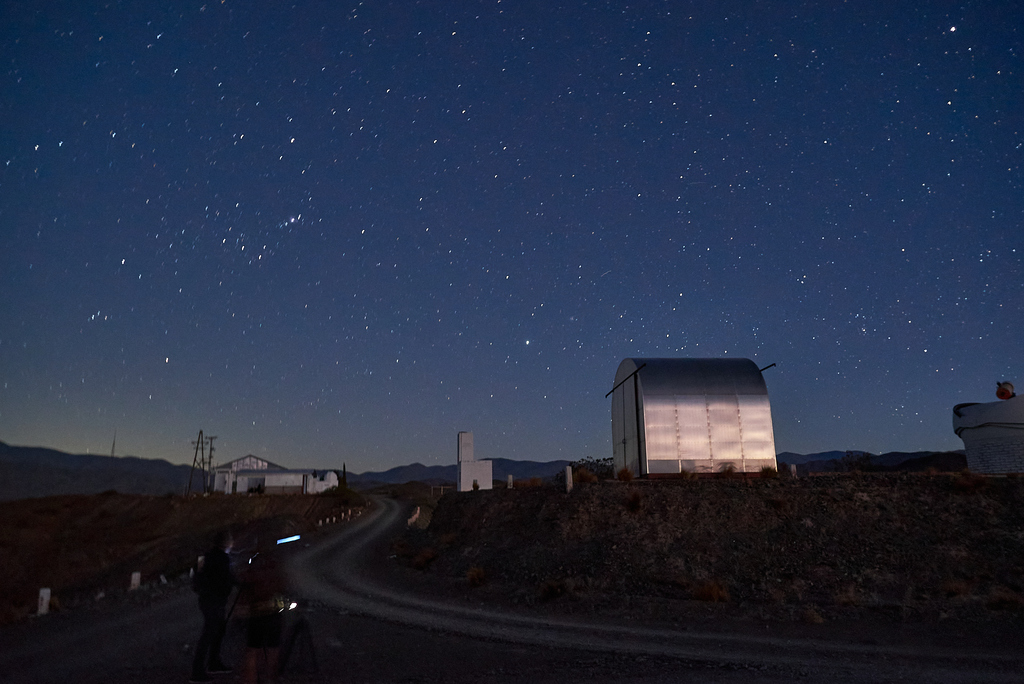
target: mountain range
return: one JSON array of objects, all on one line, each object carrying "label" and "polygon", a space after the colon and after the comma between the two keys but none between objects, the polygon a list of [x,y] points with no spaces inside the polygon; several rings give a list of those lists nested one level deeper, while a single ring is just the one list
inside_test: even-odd
[{"label": "mountain range", "polygon": [[[191,475],[193,491],[201,490],[201,480],[188,465],[176,465],[160,459],[73,454],[41,447],[13,446],[0,442],[0,501],[68,494],[93,494],[111,490],[129,494],[161,495],[183,493]],[[961,470],[967,466],[962,452],[892,452],[876,456],[859,452],[829,451],[812,454],[779,453],[777,457],[781,469],[786,464],[796,464],[799,475],[833,471],[852,459],[859,459],[858,467],[868,467],[873,470]],[[354,489],[364,490],[379,485],[418,481],[430,484],[451,484],[456,480],[457,468],[456,464],[431,466],[415,463],[377,472],[347,473],[348,485]],[[549,478],[563,471],[570,462],[565,460],[542,462],[492,458],[493,479],[504,482],[510,474],[514,479]]]}]

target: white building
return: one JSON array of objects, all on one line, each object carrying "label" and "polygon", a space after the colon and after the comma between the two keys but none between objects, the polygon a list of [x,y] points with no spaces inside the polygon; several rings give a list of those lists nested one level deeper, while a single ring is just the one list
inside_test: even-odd
[{"label": "white building", "polygon": [[338,476],[333,470],[309,469],[287,469],[255,456],[249,455],[214,468],[213,490],[227,494],[258,492],[269,494],[316,494],[338,486]]},{"label": "white building", "polygon": [[457,491],[462,492],[476,489],[489,490],[493,488],[492,471],[492,462],[488,460],[475,461],[473,446],[473,434],[469,432],[458,432],[457,456],[458,474]]},{"label": "white building", "polygon": [[765,382],[757,365],[749,359],[695,358],[629,358],[622,361],[617,370],[612,391],[612,429],[614,468],[617,473],[625,467],[638,477],[670,477],[684,472],[711,473],[731,468],[738,472],[757,472],[764,467],[777,467],[771,411]]},{"label": "white building", "polygon": [[952,419],[955,432],[964,442],[969,471],[986,474],[1024,473],[1024,396],[1014,396],[1003,401],[984,403],[967,403],[954,406]]}]

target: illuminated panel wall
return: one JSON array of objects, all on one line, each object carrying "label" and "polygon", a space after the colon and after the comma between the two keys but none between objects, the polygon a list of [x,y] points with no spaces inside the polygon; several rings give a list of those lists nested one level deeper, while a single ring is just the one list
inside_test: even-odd
[{"label": "illuminated panel wall", "polygon": [[619,366],[612,395],[613,454],[616,471],[626,466],[636,475],[668,475],[688,472],[716,472],[730,466],[741,472],[755,472],[766,466],[776,467],[770,406],[764,381],[756,365],[748,359],[626,359]]}]

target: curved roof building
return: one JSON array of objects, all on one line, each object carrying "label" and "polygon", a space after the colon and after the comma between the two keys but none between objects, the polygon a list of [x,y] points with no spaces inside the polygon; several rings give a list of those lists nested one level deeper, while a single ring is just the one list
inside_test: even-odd
[{"label": "curved roof building", "polygon": [[731,466],[738,472],[757,472],[764,466],[776,467],[775,449],[770,406],[765,382],[756,364],[749,359],[689,358],[626,358],[618,367],[612,392],[612,429],[615,470],[630,469],[635,476],[671,476],[684,472],[718,472]]}]

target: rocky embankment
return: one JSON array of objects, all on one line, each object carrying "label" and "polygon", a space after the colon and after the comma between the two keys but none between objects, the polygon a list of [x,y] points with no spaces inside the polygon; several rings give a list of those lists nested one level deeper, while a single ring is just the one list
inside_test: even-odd
[{"label": "rocky embankment", "polygon": [[481,594],[522,604],[545,602],[574,610],[645,605],[650,612],[711,609],[751,617],[808,621],[871,615],[892,620],[1021,619],[1024,587],[1024,480],[963,475],[853,474],[793,479],[706,479],[679,481],[603,482],[579,485],[570,493],[550,487],[449,494],[440,500],[427,530],[412,531],[396,544],[397,556],[450,585],[478,586]]}]

